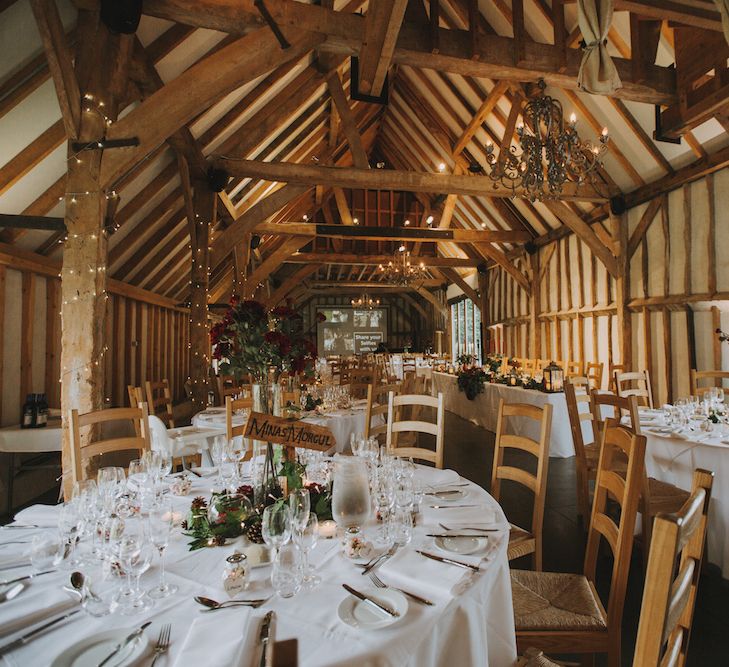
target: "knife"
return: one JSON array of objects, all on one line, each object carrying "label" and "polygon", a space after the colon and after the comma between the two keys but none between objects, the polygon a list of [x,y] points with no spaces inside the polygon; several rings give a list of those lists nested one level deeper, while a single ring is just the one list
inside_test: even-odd
[{"label": "knife", "polygon": [[472,504],[463,504],[459,505],[451,504],[445,505],[430,505],[430,508],[437,509],[460,508],[466,508],[479,507],[478,505]]},{"label": "knife", "polygon": [[363,568],[362,575],[366,575],[367,574],[374,569],[379,566],[386,560],[393,556],[397,550],[397,545],[393,545],[388,551],[382,554]]},{"label": "knife", "polygon": [[13,584],[19,582],[28,580],[46,574],[56,572],[56,570],[49,570],[33,574],[27,575],[19,577],[6,581],[0,582],[0,586],[5,586]]},{"label": "knife", "polygon": [[131,633],[108,654],[102,661],[98,663],[97,667],[101,667],[110,661],[115,656],[133,641],[138,638],[151,623],[151,620],[143,624]]},{"label": "knife", "polygon": [[259,643],[262,647],[260,659],[259,663],[259,667],[270,667],[272,664],[272,657],[273,643],[271,640],[272,630],[272,626],[275,619],[275,615],[274,611],[268,611],[264,617],[261,623],[259,634]]},{"label": "knife", "polygon": [[[441,538],[485,538],[485,535],[469,533],[444,533],[442,534],[427,534],[426,537]],[[500,532],[495,530],[491,530],[487,532]]]},{"label": "knife", "polygon": [[475,571],[480,571],[480,568],[477,566],[443,557],[418,550],[415,551],[423,556],[439,562],[450,564]]},{"label": "knife", "polygon": [[456,489],[452,490],[434,491],[429,493],[426,495],[433,496],[443,496],[448,495],[459,494],[464,493],[460,490]]},{"label": "knife", "polygon": [[0,656],[24,645],[36,635],[66,619],[80,612],[80,609],[76,609],[52,620],[29,632],[13,641],[0,647]]},{"label": "knife", "polygon": [[367,596],[346,584],[342,584],[345,590],[347,590],[350,594],[384,612],[391,618],[399,618],[400,614],[396,611],[391,609],[372,598]]},{"label": "knife", "polygon": [[13,586],[2,593],[0,593],[0,603],[3,603],[7,601],[11,600],[17,596],[25,587],[25,583],[15,583]]}]

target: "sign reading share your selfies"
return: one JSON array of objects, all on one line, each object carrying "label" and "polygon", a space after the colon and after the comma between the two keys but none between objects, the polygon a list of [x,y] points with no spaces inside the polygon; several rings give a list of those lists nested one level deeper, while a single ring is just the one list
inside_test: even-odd
[{"label": "sign reading share your selfies", "polygon": [[301,421],[293,421],[263,413],[251,412],[245,428],[244,437],[283,445],[289,447],[297,447],[325,451],[335,446],[335,439],[331,431],[325,427]]}]

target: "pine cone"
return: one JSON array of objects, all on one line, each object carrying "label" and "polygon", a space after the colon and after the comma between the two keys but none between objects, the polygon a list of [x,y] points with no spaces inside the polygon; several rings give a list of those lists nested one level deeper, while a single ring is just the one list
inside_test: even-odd
[{"label": "pine cone", "polygon": [[191,509],[205,509],[207,506],[207,501],[203,496],[199,496],[194,498],[191,504]]},{"label": "pine cone", "polygon": [[246,531],[246,535],[249,540],[253,543],[257,544],[261,544],[264,542],[262,534],[262,524],[260,521],[256,521],[247,527]]},{"label": "pine cone", "polygon": [[226,540],[225,536],[221,535],[217,535],[213,537],[213,541],[216,547],[217,546],[222,546],[225,544]]}]

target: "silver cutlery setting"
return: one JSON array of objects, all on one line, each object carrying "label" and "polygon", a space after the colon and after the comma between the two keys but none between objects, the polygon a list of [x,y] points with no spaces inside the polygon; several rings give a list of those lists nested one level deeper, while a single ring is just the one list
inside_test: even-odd
[{"label": "silver cutlery setting", "polygon": [[275,620],[275,613],[272,611],[268,611],[262,620],[259,632],[259,644],[261,647],[261,654],[259,662],[259,667],[271,667],[273,659],[273,643],[272,639],[273,633],[273,628]]},{"label": "silver cutlery setting", "polygon": [[4,591],[0,593],[0,604],[4,603],[15,598],[23,591],[25,587],[25,583],[19,582],[12,585]]},{"label": "silver cutlery setting", "polygon": [[164,654],[169,650],[171,629],[171,624],[165,624],[161,628],[156,645],[153,649],[154,657],[150,667],[154,666],[160,656]]},{"label": "silver cutlery setting", "polygon": [[472,504],[451,504],[441,505],[436,504],[428,506],[433,509],[441,509],[462,508],[471,508],[478,507],[478,505]]},{"label": "silver cutlery setting", "polygon": [[270,598],[243,600],[233,600],[221,602],[202,596],[195,596],[194,599],[197,603],[207,608],[202,612],[215,611],[235,607],[245,606],[257,608],[266,603]]},{"label": "silver cutlery setting", "polygon": [[37,577],[55,572],[57,570],[48,570],[37,573],[26,575],[18,577],[8,580],[0,582],[0,586],[7,586],[19,582],[30,580]]},{"label": "silver cutlery setting", "polygon": [[406,590],[400,588],[389,586],[382,581],[374,572],[370,572],[369,576],[374,585],[379,588],[391,588],[402,593],[415,601],[428,606],[433,606],[433,602],[425,598]]},{"label": "silver cutlery setting", "polygon": [[485,533],[498,532],[502,532],[505,528],[487,528],[466,526],[450,527],[447,526],[442,523],[437,524],[444,530],[448,531],[459,530],[467,530],[481,532]]},{"label": "silver cutlery setting", "polygon": [[394,555],[398,549],[398,545],[393,545],[388,551],[375,558],[365,565],[361,574],[364,575],[369,573],[381,565]]},{"label": "silver cutlery setting", "polygon": [[400,613],[394,610],[374,599],[346,584],[342,584],[343,588],[349,593],[363,602],[368,604],[373,608],[382,612],[391,618],[400,618]]},{"label": "silver cutlery setting", "polygon": [[456,560],[440,556],[419,550],[416,550],[419,554],[427,558],[440,562],[456,566],[473,571],[477,572],[481,571],[480,570],[479,566],[473,565]]},{"label": "silver cutlery setting", "polygon": [[57,625],[67,619],[79,613],[81,609],[76,609],[61,615],[25,634],[13,641],[0,647],[0,655],[10,652],[25,645],[36,636]]},{"label": "silver cutlery setting", "polygon": [[151,621],[147,621],[140,626],[131,633],[110,652],[102,661],[98,663],[97,667],[102,667],[143,634],[144,630],[151,624]]}]

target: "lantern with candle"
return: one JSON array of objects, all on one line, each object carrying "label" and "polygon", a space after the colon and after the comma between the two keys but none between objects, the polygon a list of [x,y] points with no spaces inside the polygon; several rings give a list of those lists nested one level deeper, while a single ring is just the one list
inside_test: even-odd
[{"label": "lantern with candle", "polygon": [[564,387],[564,372],[562,368],[553,361],[551,361],[549,365],[543,369],[543,376],[544,390],[549,393],[562,392]]}]

